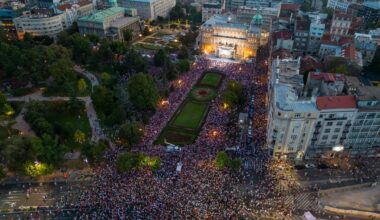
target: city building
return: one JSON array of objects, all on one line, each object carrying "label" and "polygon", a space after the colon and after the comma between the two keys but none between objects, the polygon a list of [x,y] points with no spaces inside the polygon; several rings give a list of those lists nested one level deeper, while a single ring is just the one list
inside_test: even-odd
[{"label": "city building", "polygon": [[71,26],[73,20],[70,15],[66,16],[67,13],[52,9],[32,9],[31,11],[27,11],[23,13],[20,17],[14,18],[13,21],[15,25],[17,33],[19,39],[22,39],[25,33],[29,33],[34,36],[48,36],[53,37],[62,31]]},{"label": "city building", "polygon": [[171,9],[176,5],[176,1],[174,0],[120,0],[119,3],[122,7],[129,8],[134,8],[136,9],[139,16],[143,19],[157,19],[158,16],[162,17],[166,17],[168,16]]},{"label": "city building", "polygon": [[255,16],[253,16],[251,24],[239,23],[235,17],[231,15],[216,15],[208,20],[200,27],[199,34],[197,38],[197,46],[203,53],[220,57],[238,59],[246,59],[256,56],[256,51],[260,45],[265,45],[268,41],[269,33],[261,28],[262,21],[262,17],[259,10]]},{"label": "city building", "polygon": [[357,77],[321,72],[310,72],[305,85],[303,85],[302,75],[299,74],[299,59],[281,59],[273,59],[270,71],[270,80],[268,85],[269,107],[267,140],[269,152],[274,158],[299,159],[305,159],[326,157],[330,158],[338,155],[359,156],[373,156],[380,152],[380,88],[372,85],[368,82],[362,81]]},{"label": "city building", "polygon": [[343,35],[343,36],[348,34],[353,18],[352,15],[349,14],[336,12],[337,13],[334,13],[330,29],[330,34],[335,35]]},{"label": "city building", "polygon": [[213,16],[215,15],[219,15],[223,13],[225,9],[223,4],[220,2],[207,2],[209,3],[204,3],[202,7],[202,22],[203,22],[209,19]]},{"label": "city building", "polygon": [[380,28],[375,29],[371,30],[368,33],[370,36],[371,34],[372,40],[377,44],[375,45],[380,46]]},{"label": "city building", "polygon": [[307,149],[305,157],[307,158],[334,157],[337,151],[339,151],[344,142],[347,138],[347,134],[357,111],[356,101],[355,96],[343,95],[341,96],[321,96],[316,98],[316,104],[318,111],[318,118],[314,130],[312,140],[309,147]]},{"label": "city building", "polygon": [[129,29],[133,31],[134,36],[137,36],[141,31],[141,27],[140,20],[138,16],[128,16],[131,14],[136,14],[133,9],[128,9],[121,7],[113,7],[104,10],[98,11],[94,13],[87,16],[82,17],[78,19],[78,26],[80,34],[94,34],[102,38],[108,38],[114,40],[123,40],[123,34],[124,30]]},{"label": "city building", "polygon": [[240,7],[244,6],[252,8],[257,7],[272,7],[279,4],[275,1],[269,0],[229,0],[228,2],[227,0],[228,9],[236,9]]},{"label": "city building", "polygon": [[380,149],[380,100],[380,88],[376,86],[371,86],[368,82],[362,81],[357,77],[348,76],[346,81],[347,91],[356,97],[358,110],[354,118],[351,123],[350,129],[346,139],[343,143],[347,153],[351,156],[361,155],[366,156],[376,155]]},{"label": "city building", "polygon": [[380,2],[378,1],[368,1],[363,3],[363,7],[361,11],[358,14],[358,16],[364,16],[365,20],[365,22],[379,22],[380,20]]},{"label": "city building", "polygon": [[339,11],[347,12],[348,9],[351,4],[351,1],[343,0],[328,0],[327,5],[326,7],[329,8],[336,10],[341,10]]},{"label": "city building", "polygon": [[293,49],[298,52],[303,52],[307,51],[308,47],[309,34],[310,26],[310,21],[306,19],[300,18],[299,18],[295,20],[294,33],[294,40]]},{"label": "city building", "polygon": [[272,37],[273,49],[274,50],[283,49],[292,50],[293,48],[294,41],[293,40],[293,34],[290,30],[284,29],[280,30],[279,30],[272,32],[271,37]]},{"label": "city building", "polygon": [[328,34],[324,34],[322,38],[321,43],[318,54],[321,59],[323,59],[329,56],[342,57],[343,57],[343,49],[347,47],[351,44],[353,44],[353,43],[352,39],[348,37],[334,36]]},{"label": "city building", "polygon": [[270,73],[269,90],[268,89],[269,105],[267,140],[269,153],[275,158],[302,159],[305,155],[307,149],[310,144],[318,114],[314,98],[305,98],[303,95],[303,75],[299,74],[300,63],[300,59],[281,59],[273,59],[272,66]]},{"label": "city building", "polygon": [[363,65],[365,66],[369,65],[372,61],[376,51],[377,47],[376,43],[372,40],[372,36],[369,34],[355,33],[354,37],[354,41],[356,50],[360,51],[360,52],[362,55],[363,61]]},{"label": "city building", "polygon": [[[262,17],[262,28],[270,32],[271,31],[272,21],[277,19],[279,15],[280,9],[279,7],[260,7],[260,9]],[[242,6],[238,8],[236,14],[238,22],[245,23],[250,23],[252,19],[252,18],[257,12],[257,8],[244,6]]]},{"label": "city building", "polygon": [[316,54],[319,50],[319,49],[321,42],[322,36],[324,35],[325,29],[325,24],[321,23],[321,21],[318,16],[317,18],[310,23],[309,33],[308,46],[307,50],[309,53],[313,53]]},{"label": "city building", "polygon": [[0,29],[4,30],[7,34],[10,39],[17,39],[17,33],[15,25],[13,21],[14,18],[19,16],[20,14],[19,12],[15,10],[12,6],[5,6],[1,8],[0,9]]}]

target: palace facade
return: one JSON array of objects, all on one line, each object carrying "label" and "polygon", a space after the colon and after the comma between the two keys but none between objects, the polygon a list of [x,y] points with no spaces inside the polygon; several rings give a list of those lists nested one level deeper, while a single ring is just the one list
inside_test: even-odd
[{"label": "palace facade", "polygon": [[203,24],[200,29],[199,35],[197,39],[197,45],[202,52],[207,55],[211,55],[223,58],[238,59],[245,60],[256,56],[256,51],[260,45],[265,45],[268,41],[269,33],[261,27],[262,23],[262,17],[259,10],[257,10],[257,14],[252,19],[251,24],[237,22],[237,18],[232,15],[216,15],[212,17]]}]

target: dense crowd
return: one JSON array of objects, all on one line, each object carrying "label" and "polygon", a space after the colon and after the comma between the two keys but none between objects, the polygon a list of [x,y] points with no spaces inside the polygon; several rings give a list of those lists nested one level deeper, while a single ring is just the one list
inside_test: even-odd
[{"label": "dense crowd", "polygon": [[[246,64],[202,58],[193,63],[191,70],[169,85],[174,89],[160,107],[145,128],[143,141],[136,147],[149,155],[158,155],[161,159],[161,167],[156,173],[148,169],[133,171],[127,175],[119,174],[116,170],[112,162],[103,167],[99,167],[95,172],[98,176],[95,181],[92,188],[86,189],[81,198],[79,204],[82,210],[81,218],[96,219],[123,219],[127,218],[140,219],[200,218],[224,218],[252,217],[260,214],[273,213],[275,207],[277,213],[290,214],[282,203],[281,192],[276,190],[277,180],[275,176],[266,172],[272,165],[268,163],[266,151],[262,148],[265,144],[265,119],[266,109],[265,104],[267,72],[267,67],[264,61],[269,55],[264,49],[257,58],[257,64]],[[226,79],[222,83],[219,94],[213,102],[204,124],[195,143],[182,148],[178,153],[166,153],[164,146],[157,146],[153,144],[159,133],[170,119],[189,91],[206,70],[215,70],[223,73]],[[253,144],[243,144],[247,149],[251,147],[263,166],[259,175],[261,180],[254,184],[239,172],[232,172],[228,170],[218,170],[213,162],[217,152],[226,148],[241,144],[236,136],[240,129],[236,124],[237,109],[224,108],[220,95],[226,88],[229,80],[235,80],[241,83],[245,89],[245,96],[255,95],[254,103],[255,109],[253,128],[255,135]],[[115,149],[107,154],[108,161],[115,161],[119,150]],[[183,167],[180,172],[176,171],[177,163],[182,163]]]}]

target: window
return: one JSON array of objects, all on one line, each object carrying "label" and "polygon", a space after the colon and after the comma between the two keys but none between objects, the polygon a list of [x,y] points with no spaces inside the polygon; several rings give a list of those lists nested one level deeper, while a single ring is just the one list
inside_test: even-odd
[{"label": "window", "polygon": [[342,121],[338,121],[337,124],[337,126],[340,126],[344,123]]},{"label": "window", "polygon": [[328,139],[328,135],[323,135],[322,138],[322,140],[327,140]]},{"label": "window", "polygon": [[324,133],[330,133],[331,129],[326,129],[325,128]]},{"label": "window", "polygon": [[291,135],[291,139],[294,140],[296,140],[297,139],[297,135]]},{"label": "window", "polygon": [[293,151],[295,149],[293,147],[289,147],[288,149],[289,151]]},{"label": "window", "polygon": [[335,128],[334,131],[335,133],[339,133],[340,132],[340,128]]},{"label": "window", "polygon": [[327,125],[328,126],[332,126],[333,124],[333,122],[327,122],[326,126]]},{"label": "window", "polygon": [[338,135],[334,135],[333,134],[332,139],[334,139],[334,140],[338,138]]},{"label": "window", "polygon": [[299,113],[297,113],[293,116],[296,118],[300,118],[301,114]]}]

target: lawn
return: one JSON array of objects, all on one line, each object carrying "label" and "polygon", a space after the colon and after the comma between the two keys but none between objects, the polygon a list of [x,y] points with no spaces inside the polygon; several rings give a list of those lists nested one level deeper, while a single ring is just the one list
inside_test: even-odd
[{"label": "lawn", "polygon": [[164,139],[171,143],[179,145],[184,145],[194,143],[209,109],[211,102],[215,98],[223,76],[217,73],[206,73],[203,77],[191,90],[184,101],[179,107],[174,115],[155,141],[156,144],[164,144]]},{"label": "lawn", "polygon": [[222,77],[220,74],[216,73],[206,73],[205,75],[200,82],[201,85],[206,85],[214,87],[218,87],[220,81]]},{"label": "lawn", "polygon": [[199,103],[188,101],[187,101],[181,109],[180,111],[173,122],[173,125],[176,126],[187,128],[196,129],[199,127],[204,115],[204,114],[208,107],[208,103]]}]

